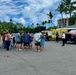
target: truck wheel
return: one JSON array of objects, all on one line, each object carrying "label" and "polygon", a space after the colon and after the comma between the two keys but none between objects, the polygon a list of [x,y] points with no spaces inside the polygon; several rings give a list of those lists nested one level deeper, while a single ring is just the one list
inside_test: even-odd
[{"label": "truck wheel", "polygon": [[52,37],[49,37],[49,41],[53,40],[52,39]]},{"label": "truck wheel", "polygon": [[76,37],[74,40],[74,44],[76,44]]}]

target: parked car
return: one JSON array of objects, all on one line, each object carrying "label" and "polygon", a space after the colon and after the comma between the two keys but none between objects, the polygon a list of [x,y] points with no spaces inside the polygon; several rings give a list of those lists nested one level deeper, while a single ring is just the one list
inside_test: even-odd
[{"label": "parked car", "polygon": [[67,33],[66,34],[66,42],[69,41],[74,42],[76,45],[76,30],[72,30]]}]

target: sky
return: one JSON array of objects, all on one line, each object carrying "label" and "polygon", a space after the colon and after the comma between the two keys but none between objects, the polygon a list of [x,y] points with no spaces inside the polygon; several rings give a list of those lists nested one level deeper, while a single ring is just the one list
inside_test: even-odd
[{"label": "sky", "polygon": [[[50,11],[53,13],[54,17],[53,16],[52,20],[55,26],[57,26],[57,19],[61,18],[60,13],[54,10],[58,7],[58,6],[61,1],[62,0],[0,0],[0,21],[4,22],[2,21],[9,22],[11,18],[14,23],[15,23],[19,22],[17,23],[22,23],[23,25],[27,27],[27,25],[29,25],[33,23],[34,23],[35,26],[37,23],[41,24],[43,20],[44,21],[50,20],[49,19],[47,15]],[[47,26],[48,28],[48,25]]]}]

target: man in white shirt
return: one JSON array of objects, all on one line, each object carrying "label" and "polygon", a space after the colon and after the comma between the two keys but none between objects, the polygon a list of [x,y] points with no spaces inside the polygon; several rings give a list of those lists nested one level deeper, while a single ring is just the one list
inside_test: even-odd
[{"label": "man in white shirt", "polygon": [[40,44],[41,38],[40,40],[41,34],[38,32],[34,34],[35,45],[36,47],[36,51],[38,52],[42,51],[40,49]]},{"label": "man in white shirt", "polygon": [[61,38],[62,36],[62,46],[66,45],[65,44],[65,32],[63,32]]}]

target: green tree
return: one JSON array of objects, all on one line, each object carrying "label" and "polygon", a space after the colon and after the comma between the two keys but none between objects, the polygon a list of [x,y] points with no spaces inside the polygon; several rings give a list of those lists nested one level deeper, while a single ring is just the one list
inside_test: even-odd
[{"label": "green tree", "polygon": [[47,21],[43,21],[42,24],[43,26],[49,22]]},{"label": "green tree", "polygon": [[43,27],[45,24],[44,20],[42,23]]},{"label": "green tree", "polygon": [[76,1],[71,2],[73,1],[71,0],[62,0],[62,2],[64,5],[64,12],[65,12],[69,13],[70,17],[71,18],[73,11],[76,10],[76,6],[73,5],[76,4]]},{"label": "green tree", "polygon": [[74,13],[70,19],[71,23],[70,21],[70,24],[73,25],[76,23],[76,12],[74,12]]},{"label": "green tree", "polygon": [[10,22],[12,22],[12,19],[10,19]]},{"label": "green tree", "polygon": [[41,25],[39,23],[35,24],[37,25],[37,27]]},{"label": "green tree", "polygon": [[16,23],[17,30],[18,29],[22,29],[23,28],[23,24],[21,23]]},{"label": "green tree", "polygon": [[74,23],[72,15],[74,10],[76,10],[76,6],[74,6],[76,3],[76,1],[68,0],[63,0],[62,2],[64,5],[64,13],[69,14],[70,18],[69,19],[69,25],[72,25]]},{"label": "green tree", "polygon": [[62,19],[62,23],[64,27],[63,17],[64,5],[62,1],[57,8],[56,11],[60,12]]}]

